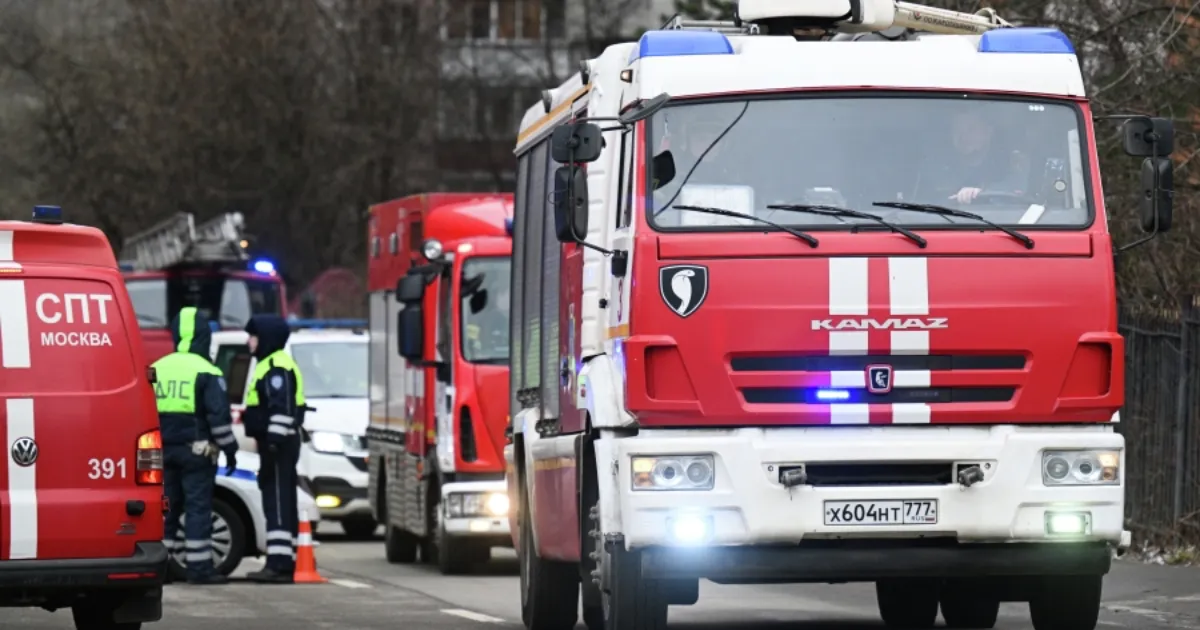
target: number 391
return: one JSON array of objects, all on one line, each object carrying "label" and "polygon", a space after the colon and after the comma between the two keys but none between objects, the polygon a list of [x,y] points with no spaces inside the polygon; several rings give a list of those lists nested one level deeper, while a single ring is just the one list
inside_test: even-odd
[{"label": "number 391", "polygon": [[102,460],[93,458],[88,461],[89,470],[88,479],[112,479],[118,476],[122,479],[126,478],[127,463],[125,458],[115,460],[107,458]]}]

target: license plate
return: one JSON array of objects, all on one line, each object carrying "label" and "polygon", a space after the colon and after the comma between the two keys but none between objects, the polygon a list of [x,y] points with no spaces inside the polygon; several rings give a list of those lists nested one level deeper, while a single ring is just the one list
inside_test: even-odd
[{"label": "license plate", "polygon": [[824,525],[829,526],[873,526],[896,525],[929,525],[938,523],[938,500],[881,500],[879,501],[824,501]]}]

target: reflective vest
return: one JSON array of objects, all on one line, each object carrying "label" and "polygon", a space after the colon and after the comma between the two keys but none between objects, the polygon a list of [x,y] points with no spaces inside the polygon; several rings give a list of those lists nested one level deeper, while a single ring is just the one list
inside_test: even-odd
[{"label": "reflective vest", "polygon": [[291,371],[294,375],[296,385],[295,398],[295,404],[298,409],[305,405],[305,401],[302,375],[297,365],[287,351],[279,350],[257,363],[253,376],[249,384],[246,399],[246,407],[255,407],[259,405],[258,386],[259,381],[264,377],[269,370],[275,367]]},{"label": "reflective vest", "polygon": [[157,409],[160,414],[172,413],[194,415],[196,411],[196,384],[197,376],[203,373],[221,377],[223,373],[203,357],[186,351],[177,351],[160,359],[153,364],[156,377],[155,390]]}]

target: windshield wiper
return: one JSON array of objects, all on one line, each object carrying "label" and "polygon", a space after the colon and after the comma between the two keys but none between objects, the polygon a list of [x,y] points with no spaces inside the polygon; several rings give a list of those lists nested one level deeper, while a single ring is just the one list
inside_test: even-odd
[{"label": "windshield wiper", "polygon": [[901,209],[946,216],[965,218],[975,220],[1001,231],[1019,241],[1028,249],[1034,249],[1034,241],[1031,237],[1012,229],[995,223],[977,214],[949,207],[930,204],[922,204],[903,202],[886,202],[872,202],[873,206]]},{"label": "windshield wiper", "polygon": [[766,219],[749,214],[720,208],[686,205],[674,205],[669,207],[681,210],[687,210],[694,211],[722,216],[741,218],[760,222],[771,226],[786,232],[804,241],[814,248],[818,246],[819,242],[816,238],[809,234],[782,225]]},{"label": "windshield wiper", "polygon": [[920,247],[924,249],[927,245],[927,241],[919,235],[905,228],[887,221],[880,217],[872,214],[834,206],[815,204],[773,204],[765,206],[769,209],[807,213],[835,217],[850,217],[871,220],[914,241]]}]

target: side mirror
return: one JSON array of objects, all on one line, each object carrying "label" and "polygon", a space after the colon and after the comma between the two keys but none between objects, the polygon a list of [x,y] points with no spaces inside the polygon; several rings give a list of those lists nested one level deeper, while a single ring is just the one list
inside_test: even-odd
[{"label": "side mirror", "polygon": [[671,98],[669,94],[665,93],[660,94],[648,100],[639,103],[622,114],[617,118],[622,125],[630,125],[650,117],[668,103]]},{"label": "side mirror", "polygon": [[470,295],[469,304],[469,308],[472,314],[477,314],[483,311],[487,305],[488,299],[488,293],[487,289],[479,289]]},{"label": "side mirror", "polygon": [[603,139],[600,127],[592,123],[564,123],[553,130],[551,141],[551,156],[554,161],[560,163],[586,163],[593,162],[599,158],[603,147]]},{"label": "side mirror", "polygon": [[422,362],[424,357],[424,334],[423,307],[419,303],[408,303],[397,315],[397,332],[398,354],[410,363],[418,364]]},{"label": "side mirror", "polygon": [[1133,118],[1125,122],[1123,126],[1124,151],[1131,157],[1168,157],[1174,152],[1174,133],[1173,122],[1166,118],[1146,118]]},{"label": "side mirror", "polygon": [[588,222],[588,193],[586,175],[581,167],[570,165],[557,168],[554,177],[554,209],[556,236],[561,243],[574,243],[582,241],[586,237]]},{"label": "side mirror", "polygon": [[412,274],[410,273],[399,280],[397,284],[396,293],[396,299],[400,302],[407,305],[419,304],[423,300],[426,286],[425,279],[422,274]]},{"label": "side mirror", "polygon": [[1141,170],[1141,183],[1140,218],[1143,231],[1151,233],[1167,232],[1171,226],[1173,211],[1173,164],[1168,158],[1158,157],[1150,157],[1144,160]]},{"label": "side mirror", "polygon": [[676,175],[676,168],[672,153],[668,149],[652,157],[652,189],[657,190],[674,179]]}]

